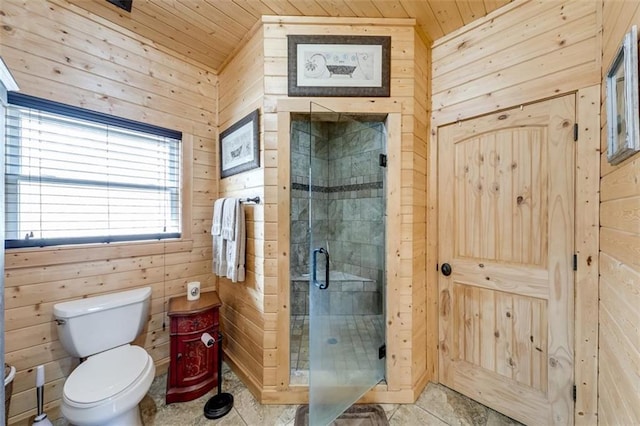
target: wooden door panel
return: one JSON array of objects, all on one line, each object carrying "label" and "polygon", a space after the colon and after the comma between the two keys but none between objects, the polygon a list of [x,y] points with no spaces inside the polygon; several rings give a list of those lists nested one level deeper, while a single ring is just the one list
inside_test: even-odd
[{"label": "wooden door panel", "polygon": [[475,136],[456,142],[454,149],[456,177],[454,206],[456,218],[455,251],[457,257],[490,260],[546,267],[546,235],[538,231],[546,228],[545,217],[541,212],[546,211],[546,183],[542,178],[547,175],[546,162],[539,161],[546,156],[545,128],[533,126],[503,129],[497,132]]},{"label": "wooden door panel", "polygon": [[538,378],[546,378],[547,372],[546,355],[547,341],[546,328],[547,304],[544,300],[476,287],[476,286],[454,283],[454,298],[457,302],[452,315],[456,322],[453,339],[457,342],[454,357],[509,378],[520,384],[529,386],[545,392],[547,388],[546,381]]},{"label": "wooden door panel", "polygon": [[571,393],[573,381],[573,274],[572,270],[574,206],[573,195],[575,98],[571,95],[513,110],[443,127],[438,129],[439,175],[439,262],[451,264],[452,274],[439,279],[440,299],[440,382],[518,420],[533,424],[570,424],[573,420]]}]

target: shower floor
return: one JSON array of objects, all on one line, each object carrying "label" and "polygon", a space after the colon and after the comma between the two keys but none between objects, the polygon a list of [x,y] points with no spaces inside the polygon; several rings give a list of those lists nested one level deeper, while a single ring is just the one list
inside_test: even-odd
[{"label": "shower floor", "polygon": [[[330,317],[332,322],[330,329],[335,333],[329,338],[341,343],[335,347],[339,352],[336,356],[336,361],[341,363],[340,370],[365,366],[378,360],[377,345],[375,352],[369,349],[375,346],[373,342],[384,343],[384,326],[383,315],[341,315]],[[309,315],[291,315],[291,335],[290,339],[291,351],[291,384],[308,384],[309,372]]]}]

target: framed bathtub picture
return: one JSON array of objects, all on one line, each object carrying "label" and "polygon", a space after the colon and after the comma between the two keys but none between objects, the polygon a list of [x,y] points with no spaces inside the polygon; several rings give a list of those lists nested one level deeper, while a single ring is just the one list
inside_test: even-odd
[{"label": "framed bathtub picture", "polygon": [[390,57],[391,37],[383,36],[347,36],[325,35],[288,35],[288,96],[358,97],[390,97]]},{"label": "framed bathtub picture", "polygon": [[638,45],[637,27],[633,26],[629,32],[625,34],[624,38],[606,74],[607,149],[607,160],[612,164],[618,164],[640,150],[640,132],[639,128],[640,112],[639,106]]},{"label": "framed bathtub picture", "polygon": [[220,133],[220,177],[223,178],[230,176],[255,168],[259,167],[259,110],[255,110]]}]

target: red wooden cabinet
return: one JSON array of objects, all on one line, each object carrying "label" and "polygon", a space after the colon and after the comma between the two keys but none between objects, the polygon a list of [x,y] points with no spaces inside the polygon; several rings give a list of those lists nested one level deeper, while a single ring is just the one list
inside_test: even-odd
[{"label": "red wooden cabinet", "polygon": [[[168,314],[170,318],[170,362],[167,382],[166,403],[190,401],[203,395],[217,385],[218,375],[217,367],[218,363],[218,353],[219,309],[221,302],[216,292],[204,292],[197,301],[188,301],[185,296],[171,298],[169,302]],[[214,345],[207,347],[201,338],[204,333],[211,335],[217,341]]]}]

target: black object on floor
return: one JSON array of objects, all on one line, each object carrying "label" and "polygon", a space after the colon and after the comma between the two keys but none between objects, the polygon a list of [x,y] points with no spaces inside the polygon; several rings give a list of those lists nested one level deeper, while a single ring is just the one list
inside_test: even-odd
[{"label": "black object on floor", "polygon": [[[389,426],[384,409],[379,405],[374,405],[368,404],[366,405],[353,405],[329,425],[334,426],[348,426],[352,425],[363,426]],[[294,426],[309,426],[309,405],[302,405],[296,410]]]},{"label": "black object on floor", "polygon": [[223,337],[222,333],[218,332],[218,393],[209,399],[205,405],[204,412],[205,417],[209,419],[217,419],[222,417],[229,413],[233,407],[234,399],[230,393],[222,393],[222,379],[223,375],[222,370],[222,343]]}]

